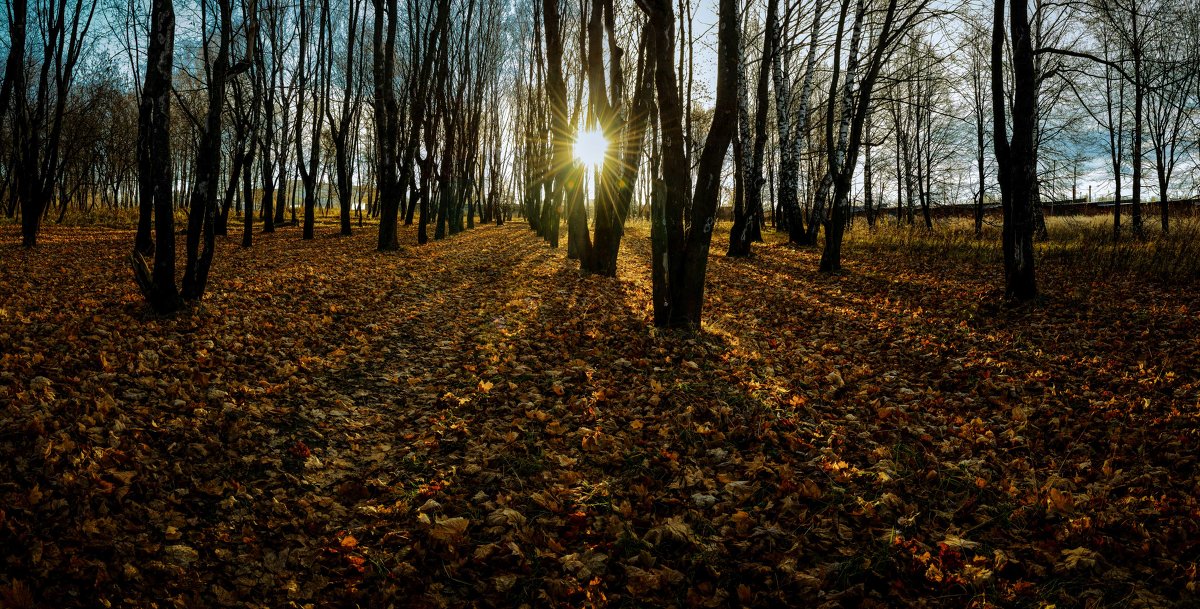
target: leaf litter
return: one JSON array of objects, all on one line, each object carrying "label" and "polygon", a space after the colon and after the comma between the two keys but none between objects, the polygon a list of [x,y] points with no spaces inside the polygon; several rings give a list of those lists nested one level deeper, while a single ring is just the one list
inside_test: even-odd
[{"label": "leaf litter", "polygon": [[129,231],[49,228],[38,250],[17,249],[10,228],[0,232],[0,497],[0,605],[5,607],[658,606],[790,606],[863,607],[1186,606],[1197,603],[1200,515],[1196,449],[1200,395],[1197,293],[1047,264],[1041,270],[1051,301],[1014,312],[995,304],[994,270],[970,263],[847,251],[847,275],[816,275],[814,252],[767,243],[748,261],[713,257],[704,332],[690,336],[651,330],[646,231],[631,226],[620,260],[620,280],[586,277],[521,226],[485,227],[387,256],[371,252],[372,233],[302,242],[290,231],[263,237],[248,251],[223,243],[203,307],[165,320],[148,315],[123,265]]}]

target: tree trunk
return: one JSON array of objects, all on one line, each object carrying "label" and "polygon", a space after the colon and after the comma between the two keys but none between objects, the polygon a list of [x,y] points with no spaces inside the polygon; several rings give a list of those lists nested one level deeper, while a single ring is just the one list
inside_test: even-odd
[{"label": "tree trunk", "polygon": [[[841,271],[841,246],[846,224],[846,212],[850,183],[856,163],[855,159],[858,143],[852,137],[850,131],[852,121],[859,121],[858,114],[864,112],[869,99],[870,79],[864,79],[863,85],[857,93],[859,98],[856,105],[855,88],[858,84],[859,54],[865,5],[864,0],[858,0],[854,16],[841,101],[841,114],[837,144],[829,147],[828,174],[833,187],[833,199],[830,218],[825,225],[825,241],[819,266],[821,272]],[[832,105],[838,81],[839,66],[835,65],[831,85],[830,105]],[[841,27],[839,27],[838,39],[835,44],[835,58],[840,57],[841,37]],[[827,131],[827,140],[832,144]],[[889,11],[889,22],[893,11]],[[832,111],[828,115],[832,120]]]},{"label": "tree trunk", "polygon": [[864,176],[863,180],[864,194],[864,209],[869,229],[874,230],[876,220],[874,206],[872,154],[872,144],[870,136],[870,131],[872,124],[871,119],[868,119],[864,127],[864,139],[866,140],[864,144]]},{"label": "tree trunk", "polygon": [[[209,73],[207,114],[197,150],[196,169],[196,186],[191,196],[186,244],[186,260],[182,286],[182,298],[192,301],[201,299],[206,289],[211,262],[215,251],[215,227],[223,132],[222,126],[227,80],[231,73],[229,62],[229,50],[233,27],[231,0],[219,0],[219,40],[217,54]],[[232,69],[234,73],[249,68],[248,59]],[[251,20],[248,37],[253,40],[255,25]]]},{"label": "tree trunk", "polygon": [[983,77],[978,74],[972,74],[976,108],[975,124],[976,128],[976,163],[978,186],[978,191],[974,204],[974,234],[977,239],[982,238],[984,213],[984,205],[986,189],[985,152],[985,137],[984,112],[982,94],[982,84],[978,81]]},{"label": "tree trunk", "polygon": [[702,320],[704,283],[719,194],[721,169],[734,132],[737,115],[736,74],[740,41],[736,0],[720,0],[717,92],[713,120],[699,161],[697,187],[693,193],[690,214],[690,229],[685,232],[683,218],[690,175],[683,149],[682,108],[673,68],[674,16],[669,0],[647,0],[640,5],[648,13],[655,32],[654,50],[657,64],[655,78],[662,132],[663,180],[656,190],[662,195],[654,197],[652,215],[656,219],[652,246],[655,269],[653,283],[655,326],[699,330]]},{"label": "tree trunk", "polygon": [[562,70],[562,57],[563,51],[558,0],[542,0],[543,27],[546,40],[546,93],[549,100],[551,145],[550,167],[545,168],[546,177],[544,181],[545,199],[541,224],[553,249],[558,246],[559,228],[559,209],[566,196],[571,166],[571,135],[567,112],[566,88]]},{"label": "tree trunk", "polygon": [[[763,170],[766,143],[768,138],[767,125],[769,102],[769,87],[773,54],[777,50],[778,24],[778,0],[768,0],[765,36],[756,85],[756,104],[753,139],[745,143],[751,147],[743,153],[745,166],[743,183],[744,193],[744,215],[740,228],[736,223],[730,235],[729,256],[745,257],[751,255],[751,243],[755,240],[761,241]],[[744,60],[738,70],[745,74]],[[746,100],[739,100],[739,105],[743,105]],[[744,107],[738,111],[745,111]]]},{"label": "tree trunk", "polygon": [[[420,216],[418,224],[418,244],[422,245],[428,243],[428,228],[430,209],[429,210],[430,196],[430,188],[432,165],[431,161],[427,160],[423,160],[421,166],[421,173],[420,180],[421,182],[419,199],[420,211]],[[432,148],[426,154],[432,156],[433,152]]]},{"label": "tree trunk", "polygon": [[[6,62],[3,83],[0,87],[0,125],[2,125],[13,101],[13,94],[20,95],[27,95],[24,65],[27,34],[27,0],[10,0],[9,31],[9,52]],[[146,222],[146,237],[149,238],[149,221]]]},{"label": "tree trunk", "polygon": [[992,36],[991,70],[994,126],[994,146],[998,165],[1003,211],[1002,246],[1005,274],[1005,298],[1015,302],[1027,302],[1036,298],[1037,292],[1034,270],[1034,184],[1037,178],[1034,150],[1036,79],[1027,10],[1027,0],[1012,0],[1009,26],[1011,34],[1012,70],[1014,81],[1011,142],[1007,134],[1006,107],[1007,98],[1003,80],[1005,39],[1004,0],[996,0]]},{"label": "tree trunk", "polygon": [[447,139],[443,142],[442,157],[439,163],[437,184],[438,188],[438,205],[434,237],[435,241],[446,238],[448,224],[454,197],[453,166],[454,131],[450,116],[451,112],[445,110],[442,114],[443,125]]},{"label": "tree trunk", "polygon": [[172,177],[170,162],[170,103],[175,27],[175,15],[172,0],[154,0],[152,4],[150,39],[147,50],[146,74],[141,99],[138,142],[140,196],[148,200],[153,210],[156,236],[153,269],[149,269],[141,252],[134,250],[131,260],[136,280],[151,307],[159,314],[174,313],[182,304],[175,282],[175,247],[174,212],[171,189]]},{"label": "tree trunk", "polygon": [[[785,205],[790,192],[793,202],[788,222],[789,240],[794,245],[810,245],[815,242],[809,238],[809,231],[805,225],[803,211],[799,205],[798,194],[799,164],[809,128],[809,114],[817,62],[817,48],[825,6],[825,0],[817,0],[814,6],[812,27],[809,34],[809,41],[800,95],[800,106],[797,116],[797,122],[791,139],[789,156],[795,164],[794,169],[788,165],[781,165],[780,188],[781,196],[785,196]],[[781,139],[781,150],[785,146]]]},{"label": "tree trunk", "polygon": [[258,117],[257,100],[252,104],[255,108],[252,112],[251,125],[250,130],[251,134],[248,139],[246,157],[242,167],[242,177],[243,225],[241,247],[248,248],[252,246],[255,215],[255,206],[253,202],[253,169],[256,152],[256,142],[253,133],[257,128]]},{"label": "tree trunk", "polygon": [[[735,181],[735,194],[733,203],[732,218],[727,256],[743,257],[750,255],[750,242],[748,236],[750,213],[747,206],[748,190],[753,179],[750,174],[752,163],[754,137],[751,126],[745,50],[743,46],[739,49],[738,60],[737,85],[737,131],[733,141]],[[739,18],[739,28],[743,28],[744,14],[748,8],[748,3],[743,9],[743,13]]]},{"label": "tree trunk", "polygon": [[244,161],[245,153],[242,146],[240,134],[234,134],[238,142],[228,172],[228,180],[218,215],[215,233],[220,236],[228,236],[228,220],[236,197],[241,167]]},{"label": "tree trunk", "polygon": [[[295,133],[297,167],[304,190],[303,207],[304,216],[302,238],[307,240],[314,238],[317,179],[320,162],[320,145],[324,114],[322,106],[321,81],[326,73],[320,64],[325,52],[325,27],[327,20],[328,2],[321,2],[321,14],[317,18],[318,23],[317,60],[310,66],[307,60],[311,23],[308,19],[306,5],[309,0],[300,0],[300,33],[299,86]],[[304,94],[309,85],[308,69],[315,72],[318,82],[312,86],[312,124],[308,140],[309,146],[307,163],[304,156],[303,135],[305,112]]]},{"label": "tree trunk", "polygon": [[14,116],[13,144],[19,172],[16,183],[22,211],[21,226],[23,247],[35,247],[40,225],[51,206],[57,189],[67,178],[61,174],[65,165],[60,159],[62,133],[74,71],[82,50],[83,42],[95,12],[95,4],[89,4],[85,20],[83,3],[77,1],[68,23],[66,1],[38,8],[39,20],[44,20],[43,46],[41,50],[42,61],[33,109],[29,108],[29,94],[23,72],[12,88],[18,111]]},{"label": "tree trunk", "polygon": [[[380,252],[399,249],[397,233],[400,197],[396,172],[396,144],[398,132],[398,107],[395,92],[395,45],[398,17],[397,0],[373,0],[375,14],[373,64],[375,98],[376,162],[376,176],[380,210],[380,219],[377,248]],[[386,35],[384,26],[386,16]]]}]

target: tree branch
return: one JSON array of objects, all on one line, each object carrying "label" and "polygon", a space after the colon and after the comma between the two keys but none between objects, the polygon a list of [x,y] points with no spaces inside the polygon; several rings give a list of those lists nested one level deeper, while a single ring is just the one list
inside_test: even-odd
[{"label": "tree branch", "polygon": [[1132,76],[1117,62],[1107,60],[1087,52],[1077,51],[1047,47],[1043,47],[1034,50],[1034,55],[1049,54],[1080,58],[1102,64],[1111,67],[1127,79],[1133,80]]}]

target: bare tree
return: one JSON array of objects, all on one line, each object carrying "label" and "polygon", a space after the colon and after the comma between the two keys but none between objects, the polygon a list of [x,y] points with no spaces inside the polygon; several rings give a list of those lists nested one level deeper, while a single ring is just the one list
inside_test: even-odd
[{"label": "bare tree", "polygon": [[[242,107],[248,107],[249,111],[242,115],[247,131],[246,151],[242,167],[242,176],[243,226],[241,246],[247,248],[252,246],[253,238],[255,205],[253,201],[254,187],[254,161],[261,148],[261,139],[258,135],[260,130],[263,111],[261,100],[263,78],[259,75],[263,71],[262,58],[257,38],[247,41],[245,52],[253,58],[248,73],[249,88],[250,92],[248,102]],[[257,8],[256,4],[252,7],[256,17]]]},{"label": "bare tree", "polygon": [[717,94],[712,125],[708,132],[697,169],[697,187],[692,193],[687,227],[684,218],[691,178],[684,151],[683,128],[683,111],[673,67],[675,18],[669,0],[640,0],[639,4],[649,17],[654,36],[655,66],[655,87],[658,98],[662,149],[662,178],[656,183],[652,203],[652,268],[654,323],[660,327],[699,329],[702,320],[704,285],[719,192],[721,168],[734,133],[737,109],[736,75],[740,42],[736,0],[721,0],[719,5]]},{"label": "bare tree", "polygon": [[[321,0],[318,15],[313,15],[309,0],[299,0],[299,59],[297,67],[297,95],[300,102],[297,107],[295,134],[297,166],[304,190],[303,211],[304,215],[302,239],[313,239],[314,233],[317,182],[321,148],[321,136],[325,114],[323,106],[327,95],[322,95],[324,87],[322,82],[329,70],[321,66],[326,54],[326,27],[328,20],[329,0]],[[304,137],[306,107],[311,103],[311,121],[306,143]],[[314,57],[309,57],[314,21],[318,32]],[[308,159],[305,158],[305,143],[308,144]],[[311,90],[310,103],[304,96]]]},{"label": "bare tree", "polygon": [[[383,0],[373,0],[375,7],[375,44],[373,64],[375,84],[374,117],[375,121],[376,177],[380,211],[379,251],[398,248],[396,233],[403,190],[411,181],[421,131],[416,126],[425,124],[425,115],[432,87],[431,80],[439,49],[444,51],[449,30],[450,0],[439,0],[433,17],[434,26],[428,30],[425,45],[410,44],[413,62],[420,66],[409,80],[409,121],[404,141],[400,141],[400,108],[395,91],[395,65],[397,16],[397,0],[387,0],[385,12]],[[412,2],[409,6],[410,17],[422,14],[415,7],[422,3]],[[425,31],[418,28],[409,33],[411,42],[419,41],[417,32]],[[397,146],[402,143],[403,159],[397,158]],[[397,165],[402,173],[397,176]]]},{"label": "bare tree", "polygon": [[[251,59],[248,55],[235,65],[231,65],[230,51],[233,34],[232,15],[232,0],[215,0],[217,12],[216,36],[217,40],[215,57],[209,57],[209,44],[204,45],[204,63],[207,75],[207,113],[202,127],[196,160],[196,185],[191,196],[186,243],[186,259],[181,294],[185,300],[194,301],[201,299],[206,288],[215,246],[215,226],[218,207],[217,200],[222,154],[223,120],[228,80],[249,68]],[[257,22],[252,18],[246,18],[247,40],[254,40]],[[206,26],[208,1],[202,1],[202,27],[208,36]]]},{"label": "bare tree", "polygon": [[[8,10],[7,19],[10,44],[6,62],[3,82],[0,86],[0,129],[4,126],[5,119],[14,103],[14,91],[18,97],[25,95],[27,87],[25,69],[25,50],[27,34],[27,0],[13,0],[7,4]],[[4,140],[11,145],[10,149],[1,151],[0,159],[8,161],[15,165],[18,158],[16,153],[18,128],[14,121],[14,128],[11,139]],[[9,170],[5,172],[6,182],[16,177],[15,167],[10,166]],[[0,194],[5,194],[8,188],[2,188]]]},{"label": "bare tree", "polygon": [[[16,192],[21,204],[22,243],[26,248],[35,246],[42,218],[52,202],[57,187],[61,165],[63,123],[79,60],[95,13],[96,3],[77,0],[70,5],[67,0],[44,0],[35,6],[42,25],[42,45],[36,90],[29,92],[24,74],[14,80],[11,90],[15,103],[13,139],[16,152]],[[22,43],[25,36],[21,27]]]},{"label": "bare tree", "polygon": [[[637,76],[631,103],[626,111],[624,73],[622,61],[625,51],[617,43],[612,0],[595,0],[588,26],[587,74],[591,110],[611,145],[607,151],[598,178],[595,211],[595,241],[589,240],[585,225],[580,245],[586,249],[580,255],[582,269],[606,276],[616,276],[617,257],[638,176],[644,138],[652,106],[654,66],[647,50],[651,33],[643,28],[637,63]],[[607,85],[604,71],[603,42],[602,35],[606,32],[611,65]]]},{"label": "bare tree", "polygon": [[[1005,274],[1005,297],[1016,302],[1028,302],[1037,297],[1037,291],[1034,269],[1034,217],[1036,174],[1035,138],[1036,74],[1028,14],[1027,0],[1013,0],[1006,29],[1005,0],[996,0],[992,33],[991,67],[994,145],[1003,210],[1002,246]],[[1006,31],[1011,51],[1011,68],[1014,84],[1012,97],[1011,140],[1008,134],[1007,99],[1004,77]]]},{"label": "bare tree", "polygon": [[9,53],[6,60],[3,81],[0,85],[0,123],[2,123],[9,109],[12,96],[14,90],[24,92],[24,69],[27,11],[27,0],[12,0],[6,4],[8,14],[6,15],[9,34]]},{"label": "bare tree", "polygon": [[[208,105],[196,154],[196,185],[191,194],[185,251],[186,257],[182,290],[177,290],[174,280],[175,270],[174,217],[170,194],[172,178],[167,149],[170,126],[170,82],[174,42],[174,11],[171,0],[156,0],[153,4],[151,38],[148,46],[147,69],[142,98],[142,112],[139,127],[142,195],[153,200],[156,231],[156,247],[153,271],[136,248],[131,260],[137,281],[152,308],[159,313],[172,313],[186,301],[199,301],[205,291],[214,250],[217,193],[221,162],[222,121],[227,80],[250,67],[249,55],[236,65],[230,65],[229,54],[233,33],[231,0],[215,0],[218,13],[215,34],[218,38],[215,57],[209,57],[209,44],[202,45],[204,66],[208,82]],[[201,29],[205,36],[209,35],[207,1],[201,4]],[[255,19],[247,18],[247,49],[253,48]],[[244,10],[247,15],[254,15],[253,0],[250,8]]]},{"label": "bare tree", "polygon": [[1200,30],[1192,13],[1194,6],[1182,7],[1169,6],[1167,18],[1153,21],[1148,35],[1147,104],[1147,130],[1154,158],[1159,199],[1161,229],[1164,234],[1169,232],[1169,207],[1172,177],[1186,150],[1185,142],[1192,126],[1192,115],[1197,100],[1193,96],[1195,84],[1200,78],[1200,53],[1192,43],[1179,50],[1178,40],[1195,40]]},{"label": "bare tree", "polygon": [[800,157],[809,132],[810,115],[818,55],[818,42],[826,6],[825,0],[816,0],[814,5],[812,25],[809,36],[807,54],[802,78],[796,124],[791,136],[791,143],[781,141],[780,196],[784,198],[785,209],[790,209],[788,226],[790,243],[801,245],[810,245],[815,243],[815,232],[820,224],[815,222],[806,228],[798,198],[798,186]]},{"label": "bare tree", "polygon": [[976,180],[973,215],[975,238],[982,238],[984,215],[984,204],[988,190],[986,166],[987,120],[989,85],[987,73],[988,63],[986,47],[987,31],[983,25],[976,23],[972,20],[968,25],[966,46],[968,51],[967,68],[968,73],[967,78],[969,85],[967,93],[967,100],[974,129],[975,143]]},{"label": "bare tree", "polygon": [[[546,227],[552,237],[551,245],[557,247],[558,220],[556,212],[562,204],[568,188],[568,182],[574,173],[576,181],[583,177],[572,170],[571,155],[571,128],[568,119],[566,86],[563,74],[563,53],[562,30],[559,0],[542,0],[542,13],[546,53],[546,82],[545,89],[548,101],[551,154],[545,180],[546,200],[543,204],[544,209],[553,210],[550,217],[543,216],[541,223],[551,225]],[[569,242],[571,236],[569,223]]]},{"label": "bare tree", "polygon": [[326,101],[323,108],[333,146],[333,165],[339,204],[340,234],[346,236],[351,234],[351,212],[354,187],[353,156],[351,145],[358,130],[355,126],[361,114],[363,98],[363,77],[364,71],[361,38],[364,27],[361,0],[350,0],[345,4],[346,12],[342,21],[345,25],[344,64],[340,97],[335,105],[333,101],[333,69],[339,62],[335,61],[335,56],[333,11],[326,5],[327,0],[323,0],[322,15],[327,22],[325,29],[329,32],[330,40],[326,48],[326,54],[321,61],[324,67],[323,92]]},{"label": "bare tree", "polygon": [[381,215],[378,247],[380,251],[398,249],[396,232],[400,200],[399,184],[396,174],[396,143],[399,131],[399,111],[395,91],[395,54],[397,23],[399,18],[396,0],[372,0],[374,9],[374,39],[373,62],[375,96],[374,113],[376,139],[376,176]]},{"label": "bare tree", "polygon": [[[835,63],[830,85],[830,105],[832,109],[837,88],[841,86],[841,114],[836,145],[833,136],[833,111],[827,113],[825,132],[828,174],[826,181],[832,184],[832,203],[830,216],[825,224],[825,241],[819,269],[827,273],[841,269],[841,246],[848,219],[849,195],[862,141],[862,133],[869,112],[875,83],[883,67],[912,30],[932,15],[927,0],[900,5],[897,0],[888,0],[883,8],[881,21],[871,26],[870,39],[860,58],[859,52],[866,13],[865,0],[858,0],[847,55],[844,80],[839,78],[840,67],[841,25],[835,48]],[[844,0],[842,14],[844,20],[850,0]]]},{"label": "bare tree", "polygon": [[[778,0],[768,0],[767,4],[762,57],[759,63],[755,91],[755,112],[752,138],[748,138],[749,133],[743,133],[742,155],[744,196],[739,209],[735,208],[734,221],[731,229],[728,256],[750,256],[752,240],[761,240],[762,207],[763,167],[766,145],[768,137],[767,126],[769,102],[769,88],[773,59],[772,54],[778,48]],[[745,52],[740,54],[739,69],[739,124],[745,123],[749,113],[745,96]]]},{"label": "bare tree", "polygon": [[1147,91],[1145,56],[1147,47],[1146,20],[1140,0],[1098,0],[1092,8],[1103,21],[1111,35],[1113,43],[1120,46],[1126,67],[1118,71],[1129,81],[1133,96],[1133,114],[1130,125],[1131,129],[1130,143],[1132,172],[1131,181],[1131,231],[1136,238],[1144,236],[1142,208],[1143,157],[1145,120],[1145,102]]},{"label": "bare tree", "polygon": [[175,16],[172,0],[153,0],[150,37],[147,47],[146,75],[143,84],[139,117],[139,177],[141,206],[152,208],[156,235],[152,273],[146,271],[147,266],[137,243],[131,257],[136,280],[152,308],[159,313],[169,313],[179,309],[181,302],[175,282],[175,243],[172,195],[172,177],[169,149],[172,63],[174,54]]}]

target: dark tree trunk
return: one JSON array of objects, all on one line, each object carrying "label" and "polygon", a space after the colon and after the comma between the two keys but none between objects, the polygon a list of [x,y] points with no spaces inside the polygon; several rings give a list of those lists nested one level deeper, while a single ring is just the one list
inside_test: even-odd
[{"label": "dark tree trunk", "polygon": [[398,137],[398,108],[395,91],[395,45],[398,18],[397,0],[373,0],[375,14],[374,19],[374,40],[373,69],[375,94],[376,164],[376,176],[380,210],[380,219],[377,248],[380,252],[399,249],[397,231],[400,197],[396,172],[396,144]]},{"label": "dark tree trunk", "polygon": [[452,112],[446,111],[442,116],[446,137],[442,150],[442,157],[438,169],[438,206],[434,239],[439,240],[446,238],[448,224],[454,197],[453,166],[454,131],[450,116]]},{"label": "dark tree trunk", "polygon": [[769,88],[772,59],[771,54],[778,48],[775,39],[778,35],[777,0],[768,0],[763,55],[760,62],[756,90],[756,104],[753,146],[750,156],[751,164],[744,173],[746,180],[743,184],[743,203],[744,219],[741,227],[731,232],[729,249],[727,255],[742,257],[751,255],[751,242],[761,241],[763,170],[765,150],[768,137],[767,125],[769,102]]},{"label": "dark tree trunk", "polygon": [[1011,142],[1007,133],[1005,85],[1003,81],[1005,36],[1004,0],[996,0],[992,36],[991,70],[994,124],[994,144],[998,167],[1003,209],[1002,250],[1005,274],[1005,297],[1015,302],[1027,302],[1037,297],[1034,269],[1034,191],[1036,179],[1034,148],[1036,78],[1026,0],[1012,0],[1010,23],[1014,86]]},{"label": "dark tree trunk", "polygon": [[[275,180],[275,162],[273,149],[275,138],[274,102],[275,90],[273,73],[278,67],[273,65],[270,73],[266,68],[264,44],[257,46],[260,85],[259,96],[262,107],[262,122],[259,134],[260,175],[262,186],[260,205],[260,212],[263,222],[263,233],[271,233],[275,232],[274,199],[276,185]],[[270,18],[273,22],[278,20],[279,16],[273,12]]]},{"label": "dark tree trunk", "polygon": [[408,201],[405,211],[404,222],[405,226],[411,226],[414,220],[416,211],[419,203],[419,187],[417,183],[417,178],[416,171],[411,171],[409,184]]},{"label": "dark tree trunk", "polygon": [[1169,234],[1169,203],[1170,203],[1168,178],[1166,178],[1160,162],[1159,175],[1159,187],[1160,199],[1159,204],[1161,228],[1163,235]]},{"label": "dark tree trunk", "polygon": [[[882,25],[876,35],[876,43],[869,46],[870,54],[866,55],[866,69],[860,70],[859,50],[866,9],[864,0],[857,0],[842,98],[842,115],[837,145],[830,157],[830,172],[833,189],[833,200],[830,219],[826,228],[826,237],[819,268],[822,272],[832,272],[841,270],[841,248],[848,217],[849,198],[852,181],[863,136],[863,132],[870,110],[873,88],[897,34],[906,32],[917,12],[911,12],[898,26],[895,21],[898,0],[889,0]],[[832,142],[831,131],[827,131],[827,141]],[[833,80],[838,79],[836,66]]]},{"label": "dark tree trunk", "polygon": [[[604,213],[597,207],[592,255],[585,270],[605,276],[615,277],[617,272],[617,261],[625,223],[629,214],[635,184],[638,180],[640,161],[645,134],[653,106],[653,98],[655,71],[655,59],[650,52],[653,34],[647,25],[642,34],[638,65],[638,77],[628,119],[620,133],[611,159],[606,159],[603,178],[607,195],[603,203]],[[612,70],[615,75],[619,67]]]},{"label": "dark tree trunk", "polygon": [[[262,186],[262,192],[260,206],[260,211],[263,221],[263,233],[275,233],[274,206],[274,194],[275,190],[274,173],[274,166],[271,149],[273,136],[267,135],[260,146],[260,163]],[[271,129],[270,111],[267,111],[266,124],[263,125],[264,132],[269,133]]]},{"label": "dark tree trunk", "polygon": [[147,64],[139,115],[138,151],[140,195],[143,202],[148,199],[153,210],[156,236],[153,269],[149,268],[140,251],[134,250],[131,260],[136,280],[151,307],[160,314],[174,313],[182,304],[175,282],[175,246],[174,213],[171,188],[172,176],[170,161],[170,104],[175,18],[172,0],[154,0],[152,6],[150,39],[147,50]]},{"label": "dark tree trunk", "polygon": [[236,165],[231,164],[230,170],[228,174],[228,180],[224,189],[216,219],[215,234],[219,236],[228,236],[229,231],[228,226],[229,217],[233,210],[233,204],[236,198],[236,193],[240,168],[241,152],[236,152],[235,157]]},{"label": "dark tree trunk", "polygon": [[[415,83],[409,89],[409,127],[403,146],[403,158],[399,159],[400,175],[396,175],[396,144],[399,133],[399,111],[390,78],[384,92],[391,101],[383,105],[389,109],[390,121],[387,126],[391,136],[381,141],[394,143],[385,147],[391,168],[384,172],[376,167],[381,176],[385,173],[390,181],[385,190],[383,176],[379,178],[380,234],[380,250],[398,248],[396,234],[400,208],[405,186],[411,182],[420,140],[420,130],[416,127],[424,124],[426,132],[436,124],[436,120],[427,120],[426,113],[430,103],[431,81],[445,84],[448,67],[447,45],[448,47],[450,0],[439,0],[435,22],[424,45],[424,51]],[[380,59],[376,56],[376,97],[380,99]],[[394,23],[389,22],[389,47],[394,54]],[[388,74],[394,74],[394,61],[388,60],[383,67]],[[396,19],[395,0],[390,0],[392,20]],[[439,71],[437,78],[433,78],[433,70],[436,66]],[[425,243],[419,232],[418,243]],[[377,139],[377,158],[381,155]],[[377,22],[376,40],[378,45],[379,34]],[[432,156],[432,148],[425,153]],[[427,142],[433,135],[426,134]],[[424,212],[421,222],[426,223]],[[389,243],[385,248],[385,236]]]},{"label": "dark tree trunk", "polygon": [[[247,144],[246,158],[242,168],[242,199],[244,204],[243,215],[243,231],[241,247],[248,248],[252,246],[255,208],[253,201],[253,165],[256,149],[254,140],[252,136]],[[257,118],[257,108],[253,113]],[[253,122],[258,122],[256,117]],[[255,127],[250,129],[253,131]]]},{"label": "dark tree trunk", "polygon": [[[560,27],[559,0],[542,0],[543,23],[546,40],[546,92],[550,107],[551,161],[545,183],[545,200],[541,222],[552,248],[557,248],[559,233],[559,210],[569,194],[573,165],[571,158],[571,130],[567,114],[567,96],[562,67],[563,48]],[[570,214],[573,210],[568,206],[568,221],[578,221],[578,216]],[[590,251],[579,251],[578,256],[583,257],[590,256]],[[599,11],[599,0],[595,9]],[[582,180],[582,174],[575,177]],[[582,248],[582,243],[576,246]]]},{"label": "dark tree trunk", "polygon": [[[8,56],[6,62],[3,83],[0,87],[0,125],[2,125],[13,101],[14,92],[18,95],[25,95],[26,82],[24,70],[25,49],[27,36],[27,0],[11,0],[10,4],[9,33],[10,39]],[[146,236],[149,237],[149,222],[147,221]]]},{"label": "dark tree trunk", "polygon": [[[809,237],[809,227],[805,227],[804,212],[800,205],[798,191],[798,180],[801,149],[807,136],[809,107],[817,63],[817,45],[825,6],[823,0],[818,0],[814,6],[814,14],[800,95],[800,109],[790,142],[781,152],[780,183],[780,195],[784,200],[783,205],[788,215],[789,242],[798,245],[811,245],[812,241]],[[778,82],[785,82],[785,77],[781,76]]]},{"label": "dark tree trunk", "polygon": [[[17,110],[14,116],[13,142],[19,175],[16,180],[17,192],[21,205],[21,229],[23,247],[35,247],[40,225],[50,209],[57,189],[68,177],[61,175],[65,163],[60,160],[62,130],[75,67],[82,51],[83,42],[95,11],[95,4],[89,4],[85,22],[83,1],[75,3],[70,22],[67,21],[67,1],[62,1],[38,8],[39,20],[45,20],[42,53],[43,59],[33,108],[29,108],[29,96],[24,73],[13,85]],[[20,35],[25,35],[23,22]]]},{"label": "dark tree trunk", "polygon": [[[358,80],[361,76],[362,64],[354,60],[348,60],[341,104],[337,105],[340,114],[335,118],[331,111],[334,104],[324,103],[325,118],[329,121],[330,134],[334,149],[333,178],[336,183],[339,212],[340,236],[352,235],[351,210],[354,186],[350,164],[352,155],[350,149],[352,123],[356,120],[361,102],[361,87]],[[361,25],[361,0],[351,0],[348,4],[348,21],[345,51],[347,58],[357,58]],[[320,63],[324,64],[325,74],[323,88],[325,100],[330,99],[332,77],[330,71],[335,61],[333,38],[333,25],[328,22],[331,18],[326,0],[322,0],[322,19],[326,21],[325,29],[329,32],[329,42]],[[374,217],[374,205],[372,204],[372,217]]]},{"label": "dark tree trunk", "polygon": [[[318,23],[317,58],[310,66],[307,60],[311,25],[307,11],[307,0],[300,0],[300,31],[299,86],[295,133],[297,167],[304,190],[303,205],[303,226],[302,239],[311,240],[314,236],[317,181],[320,164],[320,143],[324,117],[322,105],[321,82],[327,68],[321,66],[325,42],[328,2],[321,2],[321,13],[316,19]],[[315,72],[318,82],[312,86],[313,120],[308,142],[309,146],[307,163],[304,156],[303,131],[306,106],[304,96],[310,78],[309,69]],[[352,60],[347,63],[352,67]]]},{"label": "dark tree trunk", "polygon": [[1134,111],[1132,128],[1131,157],[1132,168],[1131,215],[1131,229],[1134,237],[1140,239],[1144,237],[1144,223],[1141,204],[1141,198],[1143,175],[1143,125],[1145,89],[1143,66],[1143,33],[1139,28],[1139,8],[1136,2],[1131,2],[1129,14],[1131,23],[1132,37]]},{"label": "dark tree trunk", "polygon": [[691,200],[690,227],[685,233],[683,222],[690,175],[684,152],[682,120],[683,110],[673,68],[674,22],[673,10],[669,0],[647,0],[640,5],[648,14],[655,34],[653,47],[656,59],[655,79],[662,133],[663,181],[656,186],[652,214],[655,219],[652,231],[654,318],[658,327],[699,329],[702,321],[704,282],[718,199],[721,169],[733,135],[737,112],[736,72],[740,39],[736,0],[719,0],[718,70],[714,116],[698,165],[698,183]]},{"label": "dark tree trunk", "polygon": [[[422,245],[427,243],[429,239],[428,234],[430,194],[432,163],[430,159],[423,159],[421,164],[420,189],[419,197],[420,215],[418,223],[418,233],[417,237],[418,243]],[[426,154],[431,157],[433,153],[431,148]]]},{"label": "dark tree trunk", "polygon": [[870,131],[872,124],[869,117],[864,127],[864,174],[864,209],[869,229],[874,229],[876,222],[876,215],[874,201],[872,151],[873,143],[870,136]]},{"label": "dark tree trunk", "polygon": [[986,191],[985,148],[984,116],[981,108],[978,108],[976,119],[977,154],[976,159],[977,167],[978,191],[974,208],[974,234],[977,239],[982,237],[984,213],[984,204]]},{"label": "dark tree trunk", "polygon": [[[219,0],[219,40],[217,54],[209,72],[207,113],[197,151],[196,168],[196,186],[191,196],[186,244],[186,260],[182,286],[182,298],[191,301],[200,300],[205,292],[215,248],[215,229],[223,131],[222,121],[226,96],[225,92],[228,77],[249,68],[249,59],[231,69],[229,62],[229,50],[232,33],[232,13],[231,0]],[[252,41],[255,26],[252,20],[248,31]]]}]

